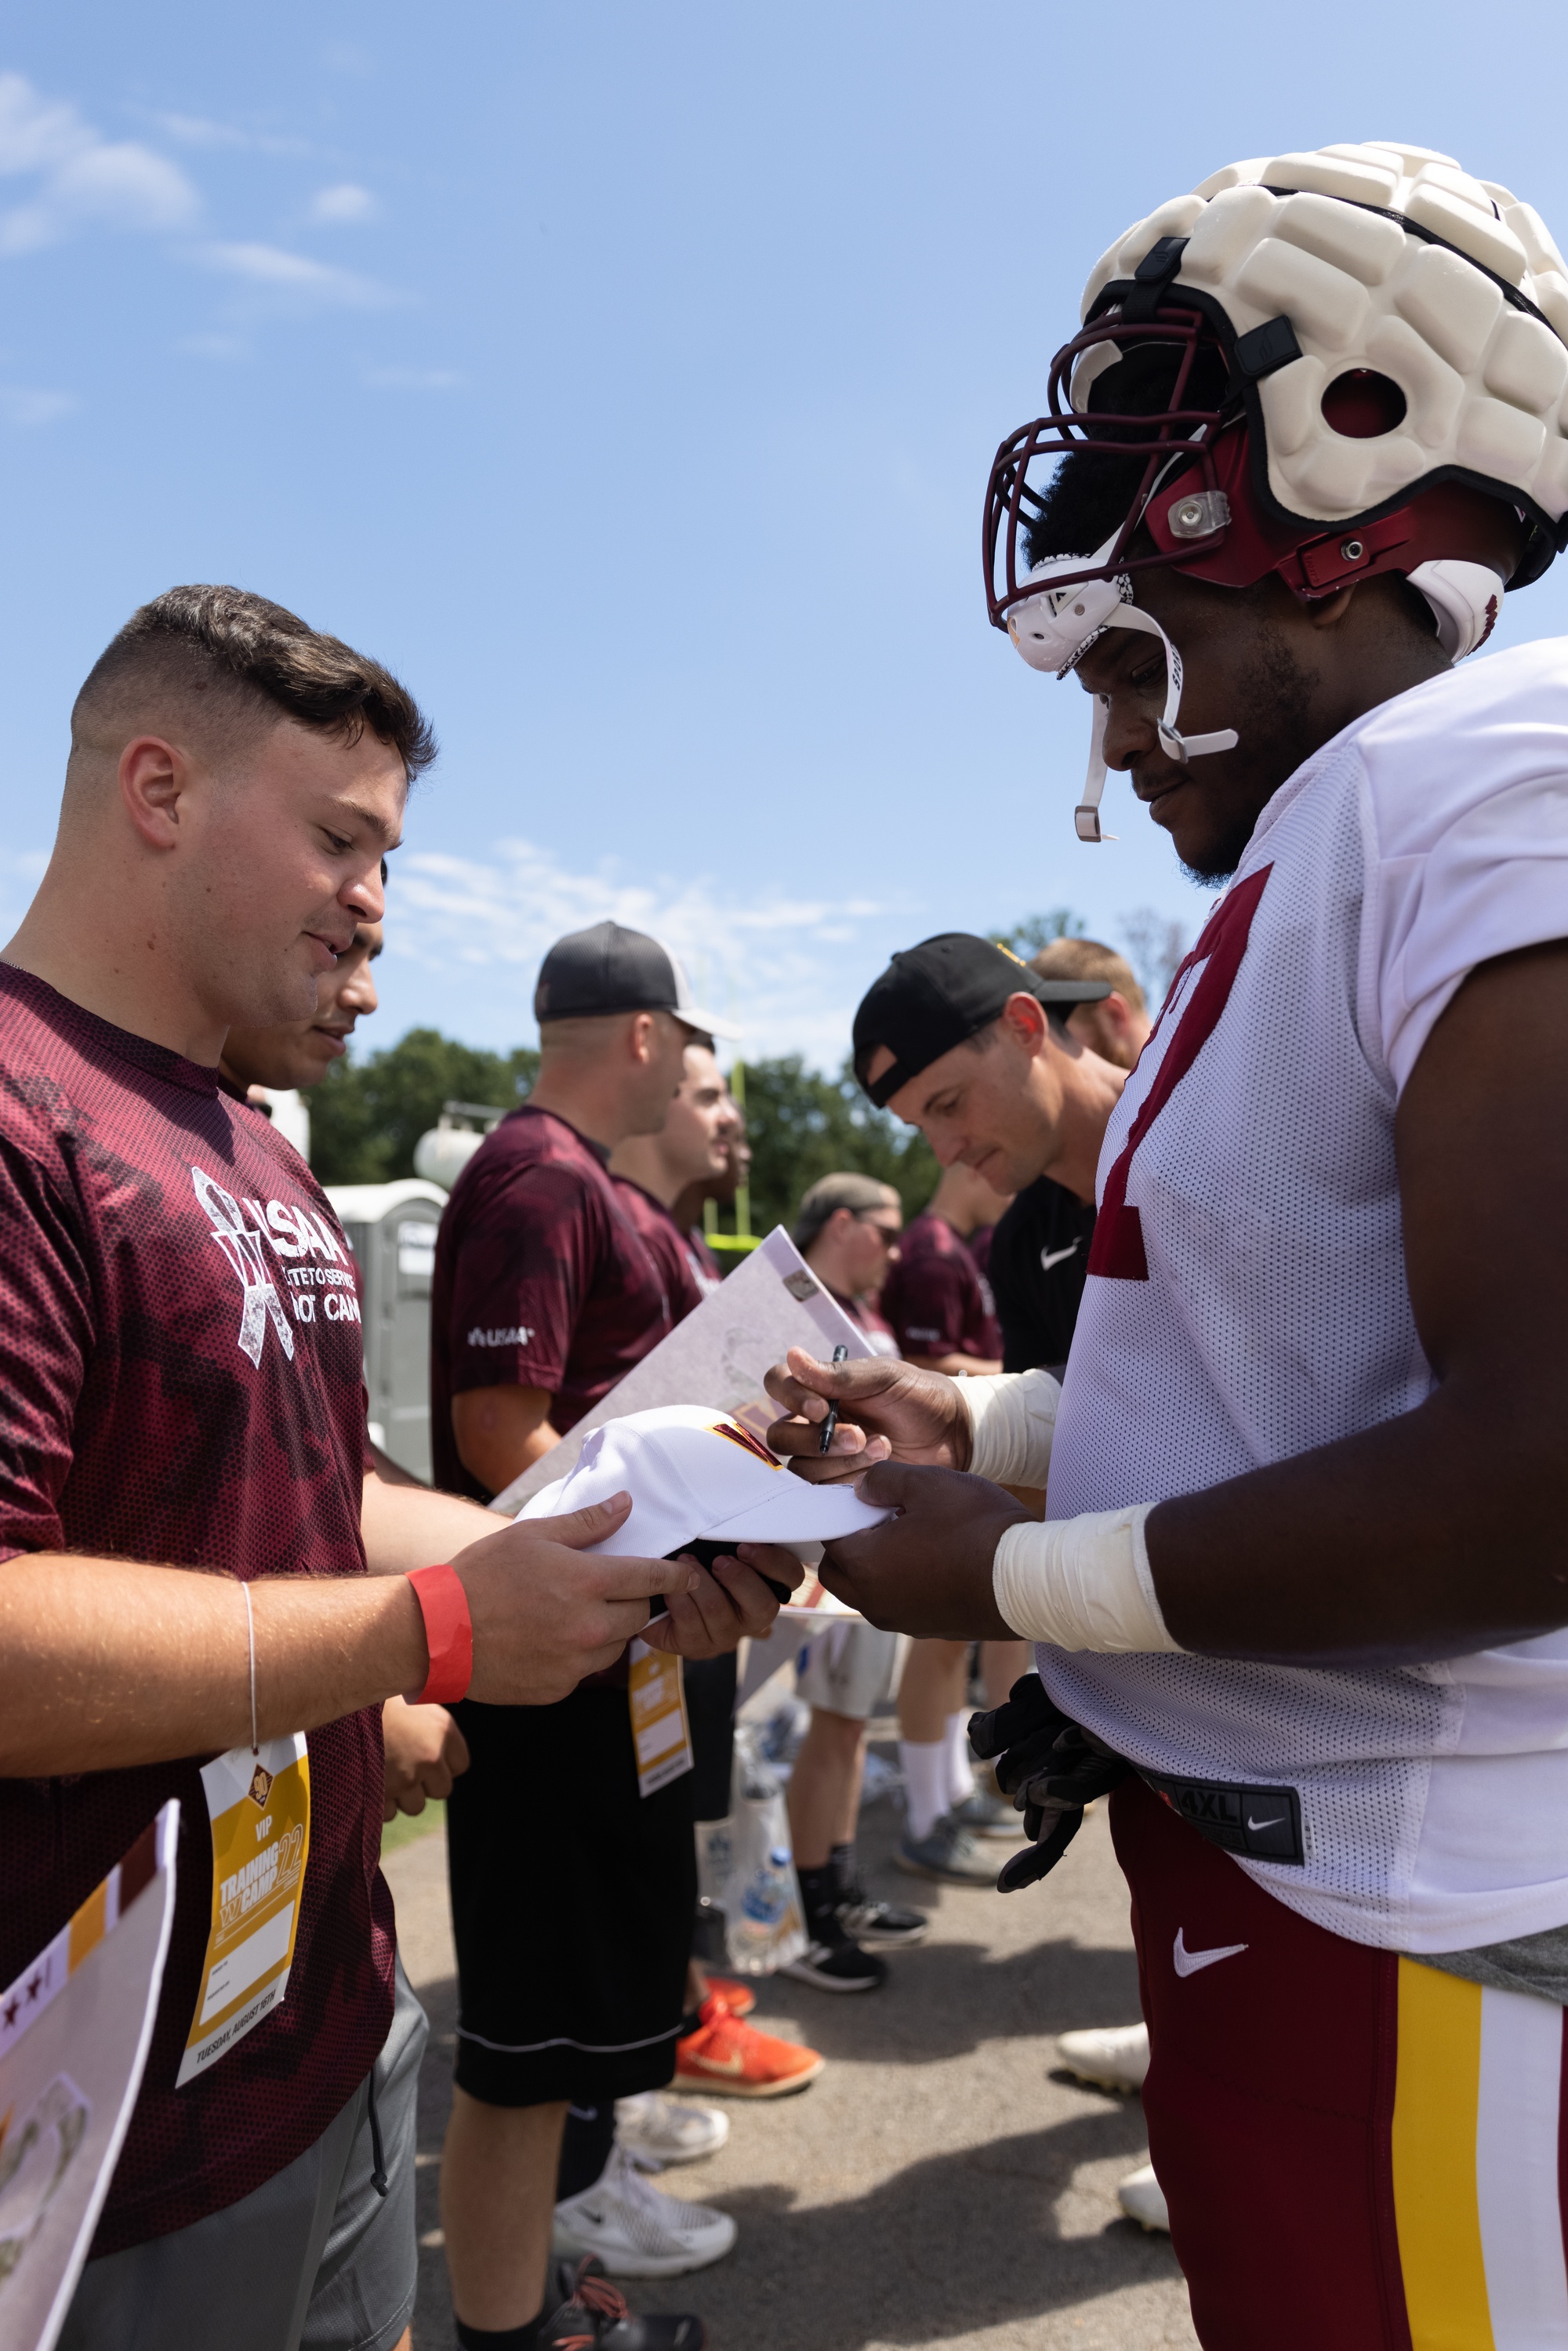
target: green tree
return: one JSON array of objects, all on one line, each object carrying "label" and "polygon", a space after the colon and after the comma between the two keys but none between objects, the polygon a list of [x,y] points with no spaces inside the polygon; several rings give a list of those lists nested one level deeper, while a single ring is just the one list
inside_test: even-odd
[{"label": "green tree", "polygon": [[803,1192],[822,1175],[844,1171],[863,1173],[893,1185],[899,1191],[906,1219],[920,1211],[934,1190],[940,1172],[925,1137],[868,1102],[847,1060],[837,1078],[810,1071],[799,1054],[745,1063],[746,1113],[753,1155],[750,1181],[752,1230],[765,1234],[779,1222],[789,1227]]},{"label": "green tree", "polygon": [[1060,937],[1085,935],[1087,926],[1085,921],[1069,907],[1059,907],[1044,913],[1025,917],[1009,928],[992,930],[988,935],[1002,946],[1026,960],[1044,946]]},{"label": "green tree", "polygon": [[449,1099],[509,1110],[525,1098],[538,1071],[538,1052],[523,1047],[503,1054],[465,1046],[431,1029],[413,1029],[393,1046],[334,1064],[323,1083],[310,1096],[313,1170],[322,1183],[384,1182],[413,1175],[413,1149],[421,1134],[435,1125],[444,1102]]}]

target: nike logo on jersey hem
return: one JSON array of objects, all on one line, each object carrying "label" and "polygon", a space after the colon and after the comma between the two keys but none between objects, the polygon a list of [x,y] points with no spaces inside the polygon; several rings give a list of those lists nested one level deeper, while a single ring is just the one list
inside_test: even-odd
[{"label": "nike logo on jersey hem", "polygon": [[1246,1951],[1249,1947],[1245,1943],[1214,1948],[1195,1952],[1188,1950],[1185,1944],[1184,1930],[1178,1928],[1173,1949],[1173,1961],[1178,1977],[1186,1978],[1220,1961]]},{"label": "nike logo on jersey hem", "polygon": [[1081,1244],[1077,1240],[1064,1249],[1048,1252],[1043,1249],[1040,1253],[1041,1270],[1050,1270],[1058,1264],[1075,1254]]}]

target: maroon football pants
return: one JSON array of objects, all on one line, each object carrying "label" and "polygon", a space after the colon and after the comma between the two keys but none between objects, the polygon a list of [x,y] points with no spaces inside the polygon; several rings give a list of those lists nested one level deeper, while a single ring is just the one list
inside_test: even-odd
[{"label": "maroon football pants", "polygon": [[1144,2095],[1153,2162],[1170,2210],[1173,2243],[1189,2284],[1195,2325],[1206,2351],[1410,2351],[1396,2221],[1390,2145],[1397,2043],[1398,1957],[1354,1944],[1309,1923],[1267,1893],[1134,1776],[1111,1797],[1114,1847],[1131,1886],[1144,2012],[1150,2030],[1152,2060]]}]

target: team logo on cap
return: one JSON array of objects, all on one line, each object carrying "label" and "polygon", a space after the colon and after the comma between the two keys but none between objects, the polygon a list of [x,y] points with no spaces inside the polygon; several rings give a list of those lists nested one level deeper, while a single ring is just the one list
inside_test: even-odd
[{"label": "team logo on cap", "polygon": [[779,1470],[783,1466],[758,1439],[733,1422],[713,1423],[711,1433],[736,1444],[770,1469]]}]

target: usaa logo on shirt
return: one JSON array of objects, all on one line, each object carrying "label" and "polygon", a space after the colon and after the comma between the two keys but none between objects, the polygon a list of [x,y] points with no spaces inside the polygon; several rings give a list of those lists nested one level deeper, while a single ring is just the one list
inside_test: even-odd
[{"label": "usaa logo on shirt", "polygon": [[207,1172],[193,1164],[191,1171],[196,1202],[210,1221],[211,1236],[223,1251],[241,1284],[242,1301],[237,1345],[259,1368],[269,1321],[287,1360],[293,1361],[295,1336],[264,1248],[277,1262],[294,1322],[306,1325],[322,1320],[359,1324],[361,1319],[353,1276],[343,1249],[325,1219],[300,1206],[271,1198],[266,1204],[248,1196],[239,1202]]}]

